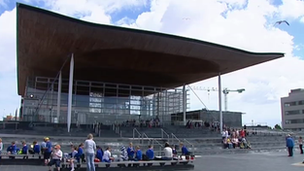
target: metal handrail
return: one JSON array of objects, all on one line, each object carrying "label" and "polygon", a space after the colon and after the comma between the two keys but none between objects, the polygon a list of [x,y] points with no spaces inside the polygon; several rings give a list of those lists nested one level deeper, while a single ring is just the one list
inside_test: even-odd
[{"label": "metal handrail", "polygon": [[149,138],[146,133],[142,133],[141,136],[142,134],[141,138],[142,137],[141,141],[141,145],[143,145],[144,139],[144,137],[147,138],[150,143],[150,145],[154,146],[154,142],[155,143],[159,146],[159,153],[158,151],[159,154],[157,155],[161,155],[163,146],[160,142],[153,138]]},{"label": "metal handrail", "polygon": [[163,147],[163,146],[160,142],[155,139],[152,139],[153,144],[154,146],[154,142],[161,147]]},{"label": "metal handrail", "polygon": [[184,143],[185,142],[191,146],[193,149],[194,145],[193,144],[188,141],[189,140],[184,139]]},{"label": "metal handrail", "polygon": [[180,144],[181,140],[178,138],[177,138],[175,134],[171,133],[171,137],[172,139],[171,140],[173,145],[173,139],[177,140]]},{"label": "metal handrail", "polygon": [[140,143],[143,144],[144,138],[145,137],[150,141],[152,140],[144,133],[140,134],[142,135],[141,138],[142,142]]},{"label": "metal handrail", "polygon": [[152,139],[153,144],[154,146],[154,142],[158,144],[159,146],[159,154],[157,155],[162,155],[162,150],[163,146],[160,142],[155,139]]},{"label": "metal handrail", "polygon": [[137,133],[139,139],[141,137],[141,133],[135,128],[133,130],[133,139],[135,139],[135,133]]},{"label": "metal handrail", "polygon": [[164,133],[166,135],[169,140],[170,138],[170,136],[165,130],[161,129],[161,136],[162,140],[164,137]]}]

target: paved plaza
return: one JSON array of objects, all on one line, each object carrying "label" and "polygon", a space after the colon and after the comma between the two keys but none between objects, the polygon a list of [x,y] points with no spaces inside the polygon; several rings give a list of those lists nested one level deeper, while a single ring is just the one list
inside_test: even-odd
[{"label": "paved plaza", "polygon": [[[196,159],[194,171],[199,171],[206,170],[211,171],[220,170],[231,171],[242,170],[251,171],[264,170],[287,171],[285,170],[292,171],[299,171],[304,169],[304,164],[300,164],[304,158],[304,155],[297,154],[293,157],[287,157],[287,153],[282,152],[278,152],[274,153],[268,152],[270,153],[241,154],[221,155],[202,156],[202,157]],[[48,168],[43,166],[0,166],[0,171],[39,171],[48,170]]]},{"label": "paved plaza", "polygon": [[212,171],[218,170],[233,171],[240,170],[253,171],[261,170],[290,171],[298,171],[304,169],[304,163],[302,166],[301,162],[304,160],[304,155],[296,154],[292,157],[287,157],[287,152],[268,152],[266,153],[261,153],[241,154],[221,155],[203,156],[199,160],[195,166],[195,171],[208,170]]}]

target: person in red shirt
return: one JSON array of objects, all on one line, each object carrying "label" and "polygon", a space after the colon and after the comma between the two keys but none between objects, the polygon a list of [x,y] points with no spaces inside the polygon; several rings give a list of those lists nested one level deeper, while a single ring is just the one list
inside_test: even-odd
[{"label": "person in red shirt", "polygon": [[245,137],[245,132],[243,128],[240,132],[240,136],[243,137]]}]

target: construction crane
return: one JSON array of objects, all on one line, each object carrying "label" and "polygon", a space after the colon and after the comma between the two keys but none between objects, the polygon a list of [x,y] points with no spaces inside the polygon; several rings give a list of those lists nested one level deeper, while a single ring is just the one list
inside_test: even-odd
[{"label": "construction crane", "polygon": [[226,88],[223,90],[224,96],[225,110],[226,111],[228,110],[228,106],[227,102],[228,104],[227,100],[228,102],[227,96],[229,93],[230,92],[236,92],[241,93],[245,91],[245,89],[230,90]]},{"label": "construction crane", "polygon": [[[236,92],[241,93],[245,91],[245,89],[229,90],[231,89],[226,88],[222,91],[224,95],[225,111],[229,110],[228,109],[228,99],[227,97],[230,92]],[[195,87],[191,87],[193,88],[191,89],[203,91],[207,91],[208,93],[208,97],[210,92],[211,91],[216,91],[217,93],[218,89],[214,87],[210,88],[209,87],[207,88],[203,87],[199,87],[193,86]]]}]

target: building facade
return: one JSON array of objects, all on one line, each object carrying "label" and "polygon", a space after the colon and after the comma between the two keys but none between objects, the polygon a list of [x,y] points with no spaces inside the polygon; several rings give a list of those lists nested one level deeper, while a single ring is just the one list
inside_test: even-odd
[{"label": "building facade", "polygon": [[[129,120],[143,120],[157,118],[164,124],[171,124],[171,115],[169,114],[183,112],[183,89],[179,88],[173,89],[169,89],[158,87],[141,86],[88,81],[74,80],[73,87],[71,124],[91,124],[97,122],[107,125],[123,122]],[[61,84],[60,96],[58,96],[58,91],[59,87],[58,83],[58,79],[45,77],[35,77],[27,78],[26,94],[21,101],[22,105],[21,117],[23,121],[58,123],[67,123],[68,103],[68,90],[69,84],[68,79],[62,79]],[[187,98],[185,98],[185,103],[187,103]],[[190,95],[186,92],[186,96]],[[60,103],[58,103],[58,99],[60,99]]]},{"label": "building facade", "polygon": [[283,129],[298,130],[304,130],[304,89],[295,89],[291,90],[288,96],[289,97],[282,97],[281,100],[281,107],[282,125]]}]

